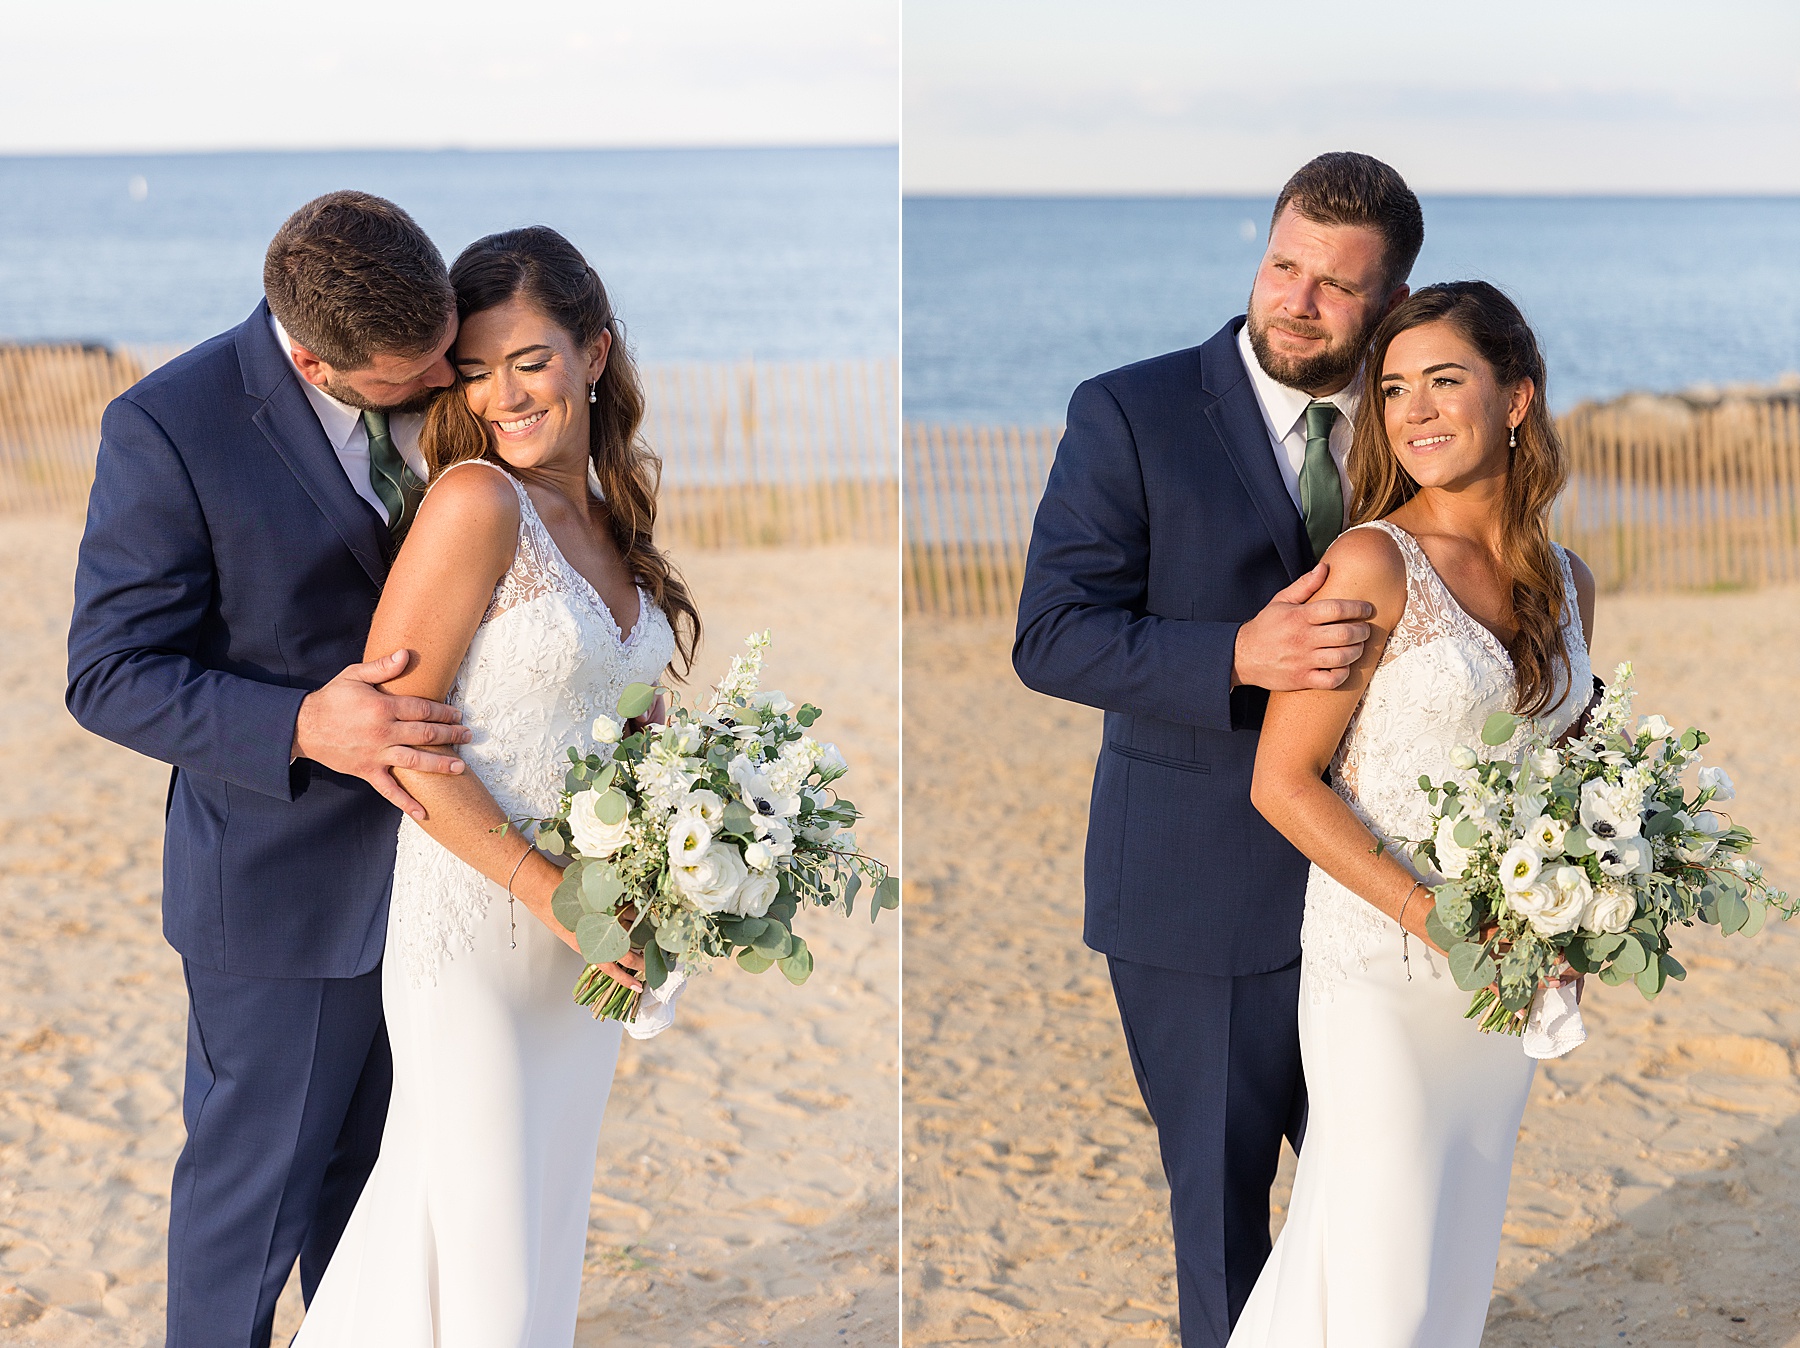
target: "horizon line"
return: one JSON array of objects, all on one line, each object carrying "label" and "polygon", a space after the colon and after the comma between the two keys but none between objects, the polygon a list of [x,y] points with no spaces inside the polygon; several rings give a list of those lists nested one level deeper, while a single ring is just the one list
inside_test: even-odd
[{"label": "horizon line", "polygon": [[[1415,189],[1420,198],[1621,200],[1712,199],[1800,200],[1800,187],[1776,189],[1671,189],[1631,188],[1607,189],[1495,188]],[[1053,201],[1225,200],[1271,202],[1279,195],[1279,187],[1260,192],[1237,190],[1176,190],[1154,189],[1128,190],[916,190],[902,189],[902,201],[932,200],[996,201],[1000,200]]]},{"label": "horizon line", "polygon": [[606,144],[467,145],[457,144],[419,145],[259,145],[144,148],[22,149],[0,147],[0,159],[168,157],[245,154],[497,154],[520,153],[637,153],[806,150],[899,150],[898,141],[763,141],[759,142],[689,142]]}]

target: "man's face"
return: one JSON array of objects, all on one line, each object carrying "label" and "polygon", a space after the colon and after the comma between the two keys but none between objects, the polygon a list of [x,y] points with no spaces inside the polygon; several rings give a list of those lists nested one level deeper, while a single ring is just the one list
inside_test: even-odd
[{"label": "man's face", "polygon": [[344,404],[360,409],[401,413],[422,411],[440,391],[456,382],[454,372],[446,356],[457,335],[457,324],[453,315],[433,350],[420,356],[401,356],[377,352],[366,367],[347,371],[331,366],[297,345],[293,349],[296,365],[307,380]]},{"label": "man's face", "polygon": [[1408,294],[1406,285],[1387,286],[1384,243],[1376,230],[1364,226],[1320,224],[1305,218],[1289,205],[1275,222],[1251,292],[1247,320],[1251,346],[1266,372],[1280,383],[1320,397],[1342,390],[1360,366],[1371,333],[1388,310]]}]

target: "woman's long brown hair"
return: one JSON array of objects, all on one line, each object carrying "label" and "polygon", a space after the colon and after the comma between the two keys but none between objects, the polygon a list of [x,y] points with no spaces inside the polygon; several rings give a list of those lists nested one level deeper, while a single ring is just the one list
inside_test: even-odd
[{"label": "woman's long brown hair", "polygon": [[1398,334],[1434,321],[1450,322],[1492,367],[1502,388],[1531,378],[1534,392],[1511,451],[1502,500],[1500,563],[1509,585],[1513,621],[1518,631],[1508,646],[1514,669],[1515,708],[1521,715],[1538,716],[1550,709],[1570,675],[1570,659],[1562,633],[1565,599],[1564,572],[1548,537],[1548,511],[1567,480],[1567,456],[1547,407],[1545,366],[1536,338],[1517,306],[1496,287],[1481,281],[1459,281],[1423,287],[1389,313],[1374,332],[1364,369],[1364,385],[1347,466],[1352,488],[1351,523],[1361,523],[1385,517],[1418,493],[1420,487],[1404,470],[1387,435],[1381,383],[1386,351]]},{"label": "woman's long brown hair", "polygon": [[[520,297],[568,333],[582,352],[591,351],[604,333],[611,333],[610,350],[589,410],[590,457],[601,488],[608,527],[627,567],[671,621],[683,674],[691,670],[701,631],[699,612],[681,575],[653,541],[662,461],[639,437],[645,402],[640,379],[603,283],[576,248],[553,228],[534,226],[487,236],[466,247],[449,271],[460,320]],[[433,481],[452,464],[482,456],[500,464],[488,427],[470,409],[460,381],[431,404],[420,442]]]}]

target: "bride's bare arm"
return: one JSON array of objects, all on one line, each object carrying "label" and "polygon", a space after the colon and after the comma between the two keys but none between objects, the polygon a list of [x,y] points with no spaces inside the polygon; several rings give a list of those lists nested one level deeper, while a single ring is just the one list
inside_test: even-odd
[{"label": "bride's bare arm", "polygon": [[1260,736],[1251,796],[1256,807],[1294,846],[1327,873],[1389,916],[1398,919],[1404,909],[1406,930],[1424,940],[1429,901],[1412,891],[1415,877],[1384,851],[1376,853],[1374,836],[1323,778],[1405,606],[1406,566],[1394,541],[1379,530],[1358,530],[1342,535],[1326,552],[1331,574],[1319,597],[1366,600],[1375,607],[1371,636],[1348,679],[1337,689],[1272,693]]},{"label": "bride's bare arm", "polygon": [[[499,580],[512,565],[521,515],[515,490],[501,474],[481,467],[450,472],[429,493],[387,578],[369,637],[369,650],[409,649],[417,655],[403,676],[384,686],[388,692],[425,696],[441,701],[447,694]],[[551,913],[550,900],[561,870],[514,831],[494,832],[506,817],[476,773],[465,771],[454,776],[401,772],[402,781],[427,810],[421,825],[429,835],[489,879],[510,887],[520,903],[574,949],[577,943]]]}]

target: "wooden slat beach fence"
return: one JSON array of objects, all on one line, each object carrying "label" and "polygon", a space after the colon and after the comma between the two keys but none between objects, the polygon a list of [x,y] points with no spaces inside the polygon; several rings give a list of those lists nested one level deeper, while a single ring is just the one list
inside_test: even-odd
[{"label": "wooden slat beach fence", "polygon": [[[899,529],[898,362],[878,359],[861,361],[660,365],[642,366],[647,406],[644,438],[664,459],[658,534],[669,545],[705,548],[897,541]],[[0,512],[82,511],[91,482],[101,414],[109,400],[177,352],[169,348],[124,349],[72,344],[0,344]]]},{"label": "wooden slat beach fence", "polygon": [[[1586,559],[1603,591],[1740,588],[1800,581],[1800,396],[1729,398],[1707,406],[1679,399],[1639,397],[1572,410],[1559,423],[1570,458],[1571,481],[1553,511],[1552,534]],[[1031,524],[1061,433],[1057,428],[937,426],[908,422],[903,429],[905,501],[905,601],[908,612],[949,616],[1010,616],[1016,607]]]}]

